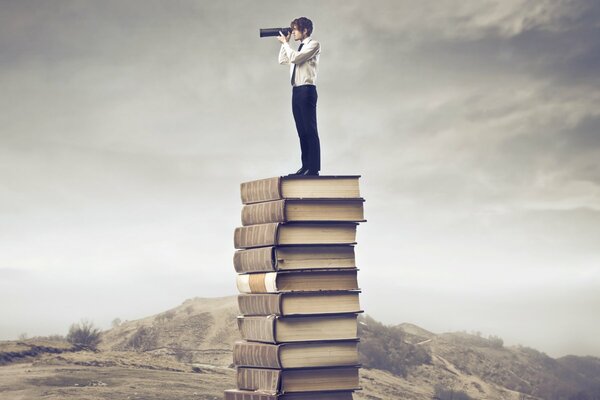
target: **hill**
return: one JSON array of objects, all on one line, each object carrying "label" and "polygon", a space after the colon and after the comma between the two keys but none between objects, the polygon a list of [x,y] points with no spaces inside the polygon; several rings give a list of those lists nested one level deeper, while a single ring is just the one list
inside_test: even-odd
[{"label": "hill", "polygon": [[198,298],[187,300],[179,306],[159,314],[135,321],[125,322],[114,328],[103,333],[100,349],[104,351],[136,351],[160,355],[172,356],[179,361],[190,363],[199,363],[220,366],[228,366],[232,363],[231,347],[233,342],[239,338],[236,319],[238,313],[236,296],[219,298]]},{"label": "hill", "polygon": [[[221,399],[223,390],[234,385],[234,371],[231,367],[231,344],[239,338],[235,318],[238,313],[235,296],[220,298],[197,298],[188,300],[173,309],[135,321],[127,321],[103,333],[98,352],[83,351],[60,342],[37,339],[0,343],[0,395],[4,399],[34,398],[87,399],[135,398],[146,399]],[[505,347],[498,337],[485,338],[460,332],[436,334],[411,324],[386,326],[368,317],[360,317],[362,373],[361,378],[362,390],[355,395],[355,399],[516,399],[562,399],[579,400],[600,398],[600,358],[571,356],[555,359],[533,349],[524,347]]]}]

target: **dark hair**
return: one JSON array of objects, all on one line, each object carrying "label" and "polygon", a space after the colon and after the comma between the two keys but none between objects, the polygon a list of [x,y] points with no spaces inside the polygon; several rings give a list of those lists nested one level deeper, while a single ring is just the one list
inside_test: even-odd
[{"label": "dark hair", "polygon": [[290,27],[293,28],[295,27],[303,33],[306,28],[309,37],[312,33],[313,29],[313,24],[311,20],[305,17],[301,17],[296,19],[295,19],[291,22]]}]

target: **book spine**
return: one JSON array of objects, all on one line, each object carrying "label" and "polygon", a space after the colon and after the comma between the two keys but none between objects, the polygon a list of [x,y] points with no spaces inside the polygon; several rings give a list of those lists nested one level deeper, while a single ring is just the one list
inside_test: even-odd
[{"label": "book spine", "polygon": [[277,236],[279,224],[275,223],[263,224],[236,228],[234,235],[234,244],[235,248],[240,249],[277,245]]},{"label": "book spine", "polygon": [[238,290],[242,293],[272,293],[277,292],[277,272],[271,272],[269,273],[241,274],[237,276],[237,284]]},{"label": "book spine", "polygon": [[241,185],[241,199],[243,204],[248,204],[267,201],[278,200],[282,198],[280,190],[280,180],[279,176],[274,178],[270,178],[243,183]]},{"label": "book spine", "polygon": [[262,248],[257,248],[245,250],[239,250],[234,253],[234,267],[237,273],[262,272],[275,271],[274,248],[272,247],[260,247]]},{"label": "book spine", "polygon": [[227,390],[225,390],[225,400],[280,400],[284,399],[295,400],[353,400],[352,391],[325,391],[310,393],[302,392],[304,393],[288,393],[284,394],[278,393],[270,394],[272,393],[262,393],[257,391]]},{"label": "book spine", "polygon": [[240,334],[241,332],[242,339],[253,341],[271,343],[276,343],[275,331],[276,325],[276,318],[273,314],[268,316],[252,317],[238,317],[238,327]]},{"label": "book spine", "polygon": [[237,388],[243,390],[256,390],[266,392],[271,392],[275,393],[279,391],[282,370],[270,369],[260,369],[239,367],[241,368],[237,368]]},{"label": "book spine", "polygon": [[281,398],[278,394],[273,394],[254,392],[252,391],[244,392],[229,390],[225,390],[225,400],[276,400]]},{"label": "book spine", "polygon": [[279,222],[286,222],[285,208],[286,200],[279,200],[277,201],[272,201],[246,205],[242,209],[241,219],[243,226]]},{"label": "book spine", "polygon": [[275,345],[253,342],[241,342],[239,341],[234,344],[233,355],[233,361],[236,366],[243,366],[265,368],[282,368],[278,356],[279,346]]},{"label": "book spine", "polygon": [[242,315],[281,315],[281,303],[280,294],[242,294],[238,296],[238,303],[239,309]]}]

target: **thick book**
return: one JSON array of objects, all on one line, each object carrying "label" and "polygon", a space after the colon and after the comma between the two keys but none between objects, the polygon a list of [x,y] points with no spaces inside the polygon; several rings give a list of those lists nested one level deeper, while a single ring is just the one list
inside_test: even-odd
[{"label": "thick book", "polygon": [[358,339],[357,314],[340,314],[327,316],[302,316],[282,317],[274,315],[264,316],[238,316],[238,328],[242,338],[246,340],[270,343],[297,342],[332,340],[351,340]]},{"label": "thick book", "polygon": [[353,400],[352,391],[336,392],[288,393],[270,393],[254,391],[236,390],[225,390],[225,400]]},{"label": "thick book", "polygon": [[326,314],[349,313],[357,313],[361,312],[359,301],[359,291],[323,291],[319,292],[289,292],[266,294],[242,294],[238,295],[238,306],[241,314],[245,316],[276,315],[284,316]]},{"label": "thick book", "polygon": [[237,378],[237,388],[241,390],[258,391],[272,393],[283,393],[328,391],[351,390],[360,390],[359,381],[359,366],[347,367],[315,368],[285,370],[275,369],[238,367],[236,372]]},{"label": "thick book", "polygon": [[297,200],[286,199],[245,205],[242,209],[241,216],[242,226],[279,222],[318,221],[365,222],[364,218],[363,199],[295,199]]},{"label": "thick book", "polygon": [[282,369],[293,368],[309,368],[343,366],[354,366],[358,364],[358,340],[350,340],[348,341],[312,342],[270,344],[257,342],[241,341],[235,342],[233,350],[233,361],[236,366],[247,367]]},{"label": "thick book", "polygon": [[352,270],[328,270],[302,271],[285,271],[263,273],[241,274],[237,275],[237,287],[240,293],[272,293],[298,291],[327,291],[358,290],[357,269]]},{"label": "thick book", "polygon": [[234,245],[236,249],[241,249],[267,246],[282,245],[311,245],[334,244],[356,244],[356,237],[357,223],[347,222],[323,223],[297,222],[295,223],[271,223],[239,227],[235,229],[234,236]]},{"label": "thick book", "polygon": [[237,273],[259,272],[266,272],[284,270],[317,269],[340,268],[356,268],[354,246],[348,245],[339,246],[333,245],[326,246],[293,246],[281,247],[269,246],[235,251],[233,260],[235,269]]},{"label": "thick book", "polygon": [[286,199],[313,198],[319,199],[332,198],[338,199],[343,198],[360,198],[359,181],[360,175],[349,175],[347,176],[290,176],[276,177],[246,182],[241,184],[241,199],[243,204],[247,204]]}]

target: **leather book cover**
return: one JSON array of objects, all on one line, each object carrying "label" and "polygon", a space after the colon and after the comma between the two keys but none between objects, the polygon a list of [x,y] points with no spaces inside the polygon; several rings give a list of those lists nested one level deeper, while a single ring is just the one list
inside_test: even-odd
[{"label": "leather book cover", "polygon": [[243,339],[261,342],[276,343],[276,335],[275,331],[276,327],[276,321],[277,317],[274,315],[267,315],[269,316],[253,317],[238,317],[237,320],[239,331]]},{"label": "leather book cover", "polygon": [[244,250],[239,250],[234,253],[234,257],[233,259],[235,271],[238,273],[261,272],[275,271],[274,253],[274,249],[273,245],[268,247],[263,247]]},{"label": "leather book cover", "polygon": [[236,228],[234,234],[234,245],[236,249],[251,248],[255,247],[270,246],[277,244],[277,233],[279,225],[278,223],[272,223],[270,224],[263,224]]},{"label": "leather book cover", "polygon": [[241,216],[242,225],[245,226],[277,222],[286,222],[286,216],[285,212],[286,204],[286,200],[278,200],[276,201],[272,201],[253,204],[243,206]]},{"label": "leather book cover", "polygon": [[267,344],[255,342],[238,341],[234,343],[233,354],[233,361],[236,366],[248,366],[266,368],[282,368],[279,358],[279,351],[280,345]]},{"label": "leather book cover", "polygon": [[278,369],[250,368],[244,367],[239,367],[236,372],[237,378],[237,388],[241,390],[248,390],[275,393],[279,392],[281,376],[282,370]]},{"label": "leather book cover", "polygon": [[263,179],[242,183],[241,186],[241,199],[243,204],[248,204],[281,199],[280,186],[281,177],[275,177],[271,178]]},{"label": "leather book cover", "polygon": [[281,294],[240,294],[238,297],[238,306],[241,314],[244,315],[281,315]]}]

